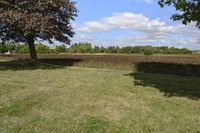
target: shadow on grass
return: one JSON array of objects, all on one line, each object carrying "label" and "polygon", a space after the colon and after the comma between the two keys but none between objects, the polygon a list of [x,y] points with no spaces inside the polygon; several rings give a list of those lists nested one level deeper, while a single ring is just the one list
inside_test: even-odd
[{"label": "shadow on grass", "polygon": [[0,61],[0,71],[11,70],[15,71],[24,70],[28,70],[45,69],[59,69],[63,68],[67,66],[72,66],[76,63],[80,62],[83,60],[75,59],[41,59],[38,64],[34,64],[32,63],[28,60],[11,61]]},{"label": "shadow on grass", "polygon": [[137,71],[150,73],[167,74],[183,75],[188,76],[200,76],[200,64],[187,64],[171,63],[155,62],[140,62],[136,64]]},{"label": "shadow on grass", "polygon": [[179,76],[173,75],[157,74],[143,73],[132,73],[125,76],[132,76],[134,79],[134,84],[137,85],[145,87],[153,87],[157,89],[161,92],[164,93],[164,96],[171,97],[175,96],[182,97],[186,97],[190,99],[197,100],[200,98],[200,77]]}]

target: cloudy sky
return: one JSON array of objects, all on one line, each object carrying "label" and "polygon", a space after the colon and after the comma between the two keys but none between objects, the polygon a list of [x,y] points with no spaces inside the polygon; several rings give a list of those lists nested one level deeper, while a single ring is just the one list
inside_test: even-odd
[{"label": "cloudy sky", "polygon": [[160,46],[166,45],[167,46],[172,46],[181,48],[184,47],[192,49],[200,49],[200,37],[199,35],[200,31],[192,24],[185,26],[178,22],[173,22],[170,18],[172,14],[176,12],[173,7],[160,8],[157,2],[159,0],[75,0],[77,3],[77,7],[79,10],[79,15],[73,23],[73,27],[76,33],[76,34],[72,40],[72,42],[90,42],[94,45],[103,46],[108,46],[112,45],[125,46],[145,45]]}]

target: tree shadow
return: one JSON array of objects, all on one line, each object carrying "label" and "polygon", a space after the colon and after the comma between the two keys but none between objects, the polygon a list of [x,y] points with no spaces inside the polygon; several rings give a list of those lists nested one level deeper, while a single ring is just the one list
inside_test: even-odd
[{"label": "tree shadow", "polygon": [[171,63],[155,62],[138,62],[140,63],[136,63],[135,66],[137,70],[137,71],[150,73],[167,74],[183,75],[188,76],[200,76],[200,64],[187,64]]},{"label": "tree shadow", "polygon": [[63,68],[67,66],[73,66],[74,64],[83,61],[80,59],[40,59],[37,64],[34,64],[29,61],[30,60],[25,60],[9,61],[0,61],[0,71],[12,70],[13,71],[28,70],[45,69],[59,69]]},{"label": "tree shadow", "polygon": [[180,97],[186,97],[190,99],[197,100],[200,98],[200,77],[181,76],[172,75],[160,74],[141,73],[132,73],[125,76],[132,76],[134,79],[134,84],[137,85],[145,87],[153,87],[157,89],[161,92],[164,93],[164,96],[169,97],[177,96]]}]

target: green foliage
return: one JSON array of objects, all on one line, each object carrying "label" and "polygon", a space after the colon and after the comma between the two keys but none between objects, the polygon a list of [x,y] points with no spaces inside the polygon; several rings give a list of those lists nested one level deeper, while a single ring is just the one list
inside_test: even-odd
[{"label": "green foliage", "polygon": [[[37,44],[36,45],[36,51],[39,53],[82,53],[103,53],[118,54],[116,53],[123,54],[142,54],[146,55],[161,54],[191,54],[194,52],[190,50],[185,48],[178,48],[163,46],[158,47],[148,46],[126,46],[121,48],[118,46],[112,46],[106,47],[100,46],[102,47],[96,46],[92,47],[92,44],[88,43],[76,43],[72,45],[68,48],[66,48],[66,45],[58,45],[53,49],[48,46],[41,43]],[[3,53],[9,51],[19,53],[26,53],[29,51],[28,48],[29,47],[24,44],[16,45],[9,43],[0,43],[0,53]]]},{"label": "green foliage", "polygon": [[76,43],[72,45],[68,50],[70,53],[91,53],[92,51],[92,45],[89,43]]},{"label": "green foliage", "polygon": [[4,53],[10,51],[11,51],[11,52],[15,50],[15,45],[11,43],[6,43],[2,42],[1,44],[0,42],[0,53]]},{"label": "green foliage", "polygon": [[7,47],[6,47],[5,43],[1,43],[0,46],[0,53],[4,53],[8,51]]},{"label": "green foliage", "polygon": [[192,54],[193,52],[192,51],[185,48],[181,48],[183,49],[180,49],[180,53],[187,54]]},{"label": "green foliage", "polygon": [[[51,44],[56,40],[62,42],[66,44],[70,44],[70,38],[75,34],[71,25],[71,23],[77,15],[77,10],[75,6],[75,2],[68,0],[0,0],[0,40],[7,41],[11,41],[27,43],[29,45],[31,61],[36,63],[37,61],[36,49],[34,43],[37,39],[47,41]],[[46,53],[48,48],[43,46],[38,48],[38,53]]]},{"label": "green foliage", "polygon": [[93,50],[91,51],[94,53],[101,53],[101,48],[98,46],[94,46]]},{"label": "green foliage", "polygon": [[53,49],[49,48],[49,53],[59,53],[55,50],[57,49]]},{"label": "green foliage", "polygon": [[145,47],[144,50],[144,55],[153,55],[154,53],[154,48],[149,46],[150,47]]},{"label": "green foliage", "polygon": [[49,51],[49,47],[41,43],[37,43],[39,44],[36,44],[36,49],[37,53],[49,53],[50,49]]},{"label": "green foliage", "polygon": [[29,53],[29,49],[27,44],[18,44],[16,47],[15,52],[18,53]]},{"label": "green foliage", "polygon": [[200,27],[200,1],[198,0],[159,0],[159,5],[162,7],[166,6],[165,5],[169,6],[170,5],[174,6],[178,12],[179,13],[174,14],[172,17],[173,20],[176,21],[177,21],[181,20],[184,25],[185,23],[185,25],[192,22],[196,22],[196,25],[199,29]]},{"label": "green foliage", "polygon": [[117,46],[109,46],[106,51],[108,53],[119,53],[120,52],[120,48]]},{"label": "green foliage", "polygon": [[131,54],[142,54],[146,55],[161,54],[192,54],[192,51],[185,48],[181,49],[172,47],[170,48],[166,46],[155,47],[149,46],[128,46],[120,48],[119,46],[110,46],[106,48],[102,46],[101,47],[97,46],[91,47],[93,46],[89,43],[76,43],[72,45],[71,46],[71,47],[67,49],[67,52],[70,53],[109,53],[114,54],[114,53]]},{"label": "green foliage", "polygon": [[102,45],[102,47],[100,47],[100,52],[102,53],[106,53],[106,47],[105,49]]},{"label": "green foliage", "polygon": [[142,46],[125,46],[127,47],[122,47],[121,49],[121,53],[130,54],[142,54],[144,51],[144,47]]},{"label": "green foliage", "polygon": [[68,0],[52,0],[54,1],[38,0],[33,1],[27,0],[0,0],[0,39],[5,40],[13,40],[19,42],[25,42],[34,41],[39,38],[39,39],[46,40],[52,43],[54,39],[65,43],[69,43],[69,37],[72,37],[74,34],[70,23],[77,15],[77,10],[75,6],[75,2]]},{"label": "green foliage", "polygon": [[66,52],[66,45],[58,45],[60,46],[56,46],[55,51],[58,53],[62,53]]}]

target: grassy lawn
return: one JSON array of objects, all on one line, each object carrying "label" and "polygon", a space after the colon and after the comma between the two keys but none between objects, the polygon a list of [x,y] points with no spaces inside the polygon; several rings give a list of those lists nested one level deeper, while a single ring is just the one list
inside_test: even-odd
[{"label": "grassy lawn", "polygon": [[122,71],[102,69],[68,67],[58,68],[45,67],[36,69],[21,68],[17,69],[0,69],[0,132],[35,132],[42,133],[49,132],[90,133],[137,133],[157,132],[172,133],[178,132],[199,133],[200,131],[200,77],[186,77],[170,75],[161,75],[137,73],[133,73],[130,71]]}]

